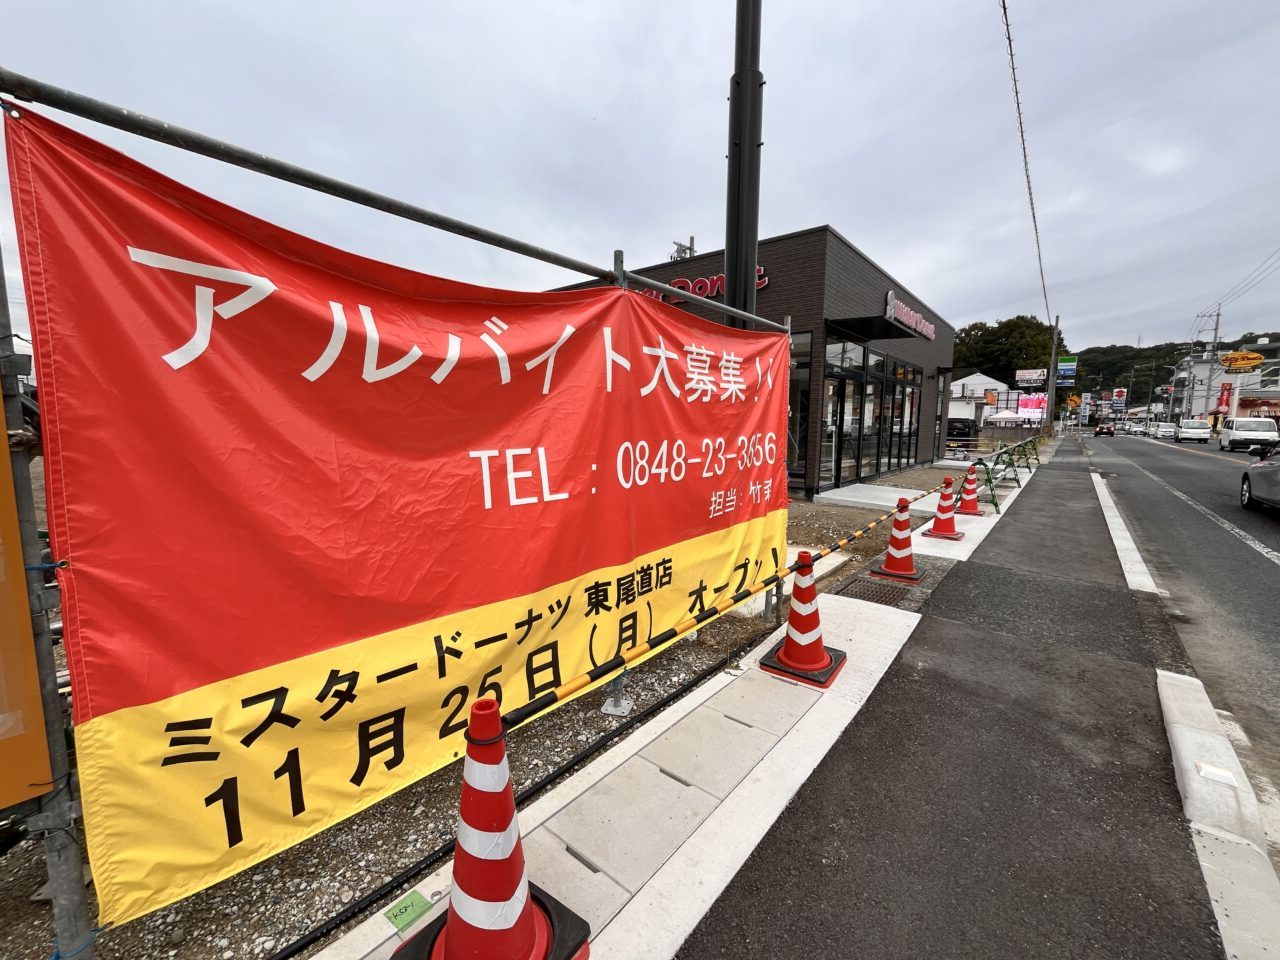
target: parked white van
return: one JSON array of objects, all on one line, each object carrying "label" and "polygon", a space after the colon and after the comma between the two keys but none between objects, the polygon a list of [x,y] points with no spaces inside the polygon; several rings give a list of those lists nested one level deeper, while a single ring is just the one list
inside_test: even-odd
[{"label": "parked white van", "polygon": [[1280,430],[1274,420],[1267,418],[1241,418],[1225,419],[1219,438],[1219,449],[1224,450],[1247,449],[1251,446],[1280,443]]}]

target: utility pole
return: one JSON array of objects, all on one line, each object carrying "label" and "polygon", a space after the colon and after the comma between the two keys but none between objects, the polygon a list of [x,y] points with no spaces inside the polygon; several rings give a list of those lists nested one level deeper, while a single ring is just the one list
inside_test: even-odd
[{"label": "utility pole", "polygon": [[[737,0],[735,50],[735,71],[731,79],[728,154],[729,161],[726,210],[725,271],[725,304],[755,314],[759,207],[760,159],[762,145],[762,105],[764,78],[760,68],[761,18],[761,0]],[[729,317],[725,320],[730,326],[744,327],[746,322]]]},{"label": "utility pole", "polygon": [[1046,419],[1051,435],[1052,435],[1056,397],[1057,362],[1058,334],[1060,317],[1055,315],[1052,337],[1047,379]]},{"label": "utility pole", "polygon": [[1206,417],[1212,424],[1212,417],[1208,408],[1210,404],[1214,404],[1214,411],[1216,415],[1216,403],[1212,395],[1213,379],[1218,360],[1219,338],[1221,307],[1219,302],[1214,315],[1214,331],[1210,365],[1207,379],[1206,402]]}]

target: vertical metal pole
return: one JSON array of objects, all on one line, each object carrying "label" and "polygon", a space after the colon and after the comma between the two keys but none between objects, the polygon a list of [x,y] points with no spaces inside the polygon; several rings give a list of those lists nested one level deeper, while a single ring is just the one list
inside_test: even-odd
[{"label": "vertical metal pole", "polygon": [[[92,932],[83,878],[82,854],[75,829],[73,785],[66,740],[67,723],[58,689],[45,601],[45,587],[39,565],[41,558],[27,449],[19,446],[10,449],[23,557],[27,572],[27,586],[52,777],[52,790],[39,799],[39,813],[27,819],[28,828],[42,833],[59,951],[66,955],[77,949],[80,960],[93,960]],[[0,382],[7,429],[21,431],[23,426],[15,344],[13,336],[2,260],[0,263]]]},{"label": "vertical metal pole", "polygon": [[1046,420],[1049,428],[1049,434],[1053,434],[1054,411],[1056,399],[1057,360],[1059,321],[1059,316],[1055,315],[1047,376]]},{"label": "vertical metal pole", "polygon": [[[755,313],[759,207],[760,155],[762,145],[762,106],[764,79],[759,67],[761,34],[761,0],[737,0],[735,41],[735,71],[731,79],[729,120],[725,258],[725,304],[751,313]],[[744,323],[729,318],[730,326],[743,327]]]},{"label": "vertical metal pole", "polygon": [[625,288],[628,286],[624,264],[624,252],[621,250],[615,250],[613,256],[614,283],[619,286]]},{"label": "vertical metal pole", "polygon": [[1206,411],[1205,418],[1212,426],[1217,420],[1217,412],[1216,400],[1213,396],[1213,382],[1218,362],[1219,336],[1221,309],[1220,303],[1215,312],[1214,336],[1206,388]]}]

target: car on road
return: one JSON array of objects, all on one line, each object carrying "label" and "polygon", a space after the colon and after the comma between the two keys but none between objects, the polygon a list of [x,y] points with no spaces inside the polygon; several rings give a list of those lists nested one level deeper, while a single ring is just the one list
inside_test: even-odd
[{"label": "car on road", "polygon": [[1270,444],[1251,446],[1249,453],[1258,458],[1246,468],[1242,476],[1240,490],[1240,503],[1245,510],[1255,510],[1264,505],[1280,508],[1280,457],[1275,456],[1280,450],[1280,443]]},{"label": "car on road", "polygon": [[1094,432],[1094,436],[1115,436],[1115,427],[1113,423],[1100,423],[1096,425]]},{"label": "car on road", "polygon": [[1133,423],[1130,427],[1128,432],[1132,435],[1137,436],[1147,436],[1149,431],[1147,425],[1144,423]]},{"label": "car on road", "polygon": [[1171,439],[1175,437],[1176,433],[1176,428],[1174,424],[1170,423],[1160,423],[1155,428],[1154,437],[1162,439]]},{"label": "car on road", "polygon": [[1206,420],[1198,419],[1182,419],[1175,428],[1174,439],[1177,444],[1186,441],[1196,441],[1207,444],[1211,436],[1211,429],[1209,424]]},{"label": "car on road", "polygon": [[1247,449],[1256,445],[1273,445],[1280,442],[1280,430],[1274,420],[1267,418],[1229,418],[1224,422],[1219,438],[1219,450],[1234,450],[1240,448]]}]

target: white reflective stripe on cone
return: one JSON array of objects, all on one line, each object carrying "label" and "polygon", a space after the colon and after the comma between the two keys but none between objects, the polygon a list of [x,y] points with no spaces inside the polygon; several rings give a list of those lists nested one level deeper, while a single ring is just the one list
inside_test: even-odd
[{"label": "white reflective stripe on cone", "polygon": [[904,540],[910,537],[910,530],[903,530],[893,529],[890,534],[890,539]]},{"label": "white reflective stripe on cone", "polygon": [[474,927],[487,930],[503,930],[510,929],[520,917],[528,898],[527,865],[522,874],[515,893],[509,900],[498,902],[482,900],[470,896],[455,883],[450,892],[450,905],[459,918]]},{"label": "white reflective stripe on cone", "polygon": [[821,626],[816,627],[812,630],[802,633],[796,630],[792,625],[788,624],[787,634],[788,638],[801,645],[807,645],[821,638]]},{"label": "white reflective stripe on cone", "polygon": [[482,792],[493,793],[504,791],[510,779],[509,765],[505,754],[498,764],[485,763],[467,755],[464,760],[463,777],[465,783]]},{"label": "white reflective stripe on cone", "polygon": [[510,823],[504,830],[497,832],[482,831],[472,827],[460,818],[457,824],[457,844],[469,854],[479,859],[495,861],[507,859],[514,850],[520,839],[518,820],[514,812]]},{"label": "white reflective stripe on cone", "polygon": [[912,551],[910,547],[903,549],[897,549],[891,545],[887,547],[886,552],[890,555],[896,558],[901,558],[910,556]]},{"label": "white reflective stripe on cone", "polygon": [[794,593],[791,602],[791,611],[796,614],[801,615],[808,615],[817,612],[818,608],[817,601],[807,602],[795,598]]},{"label": "white reflective stripe on cone", "polygon": [[816,582],[814,574],[801,574],[797,573],[794,580],[794,587],[806,587],[813,586]]}]

